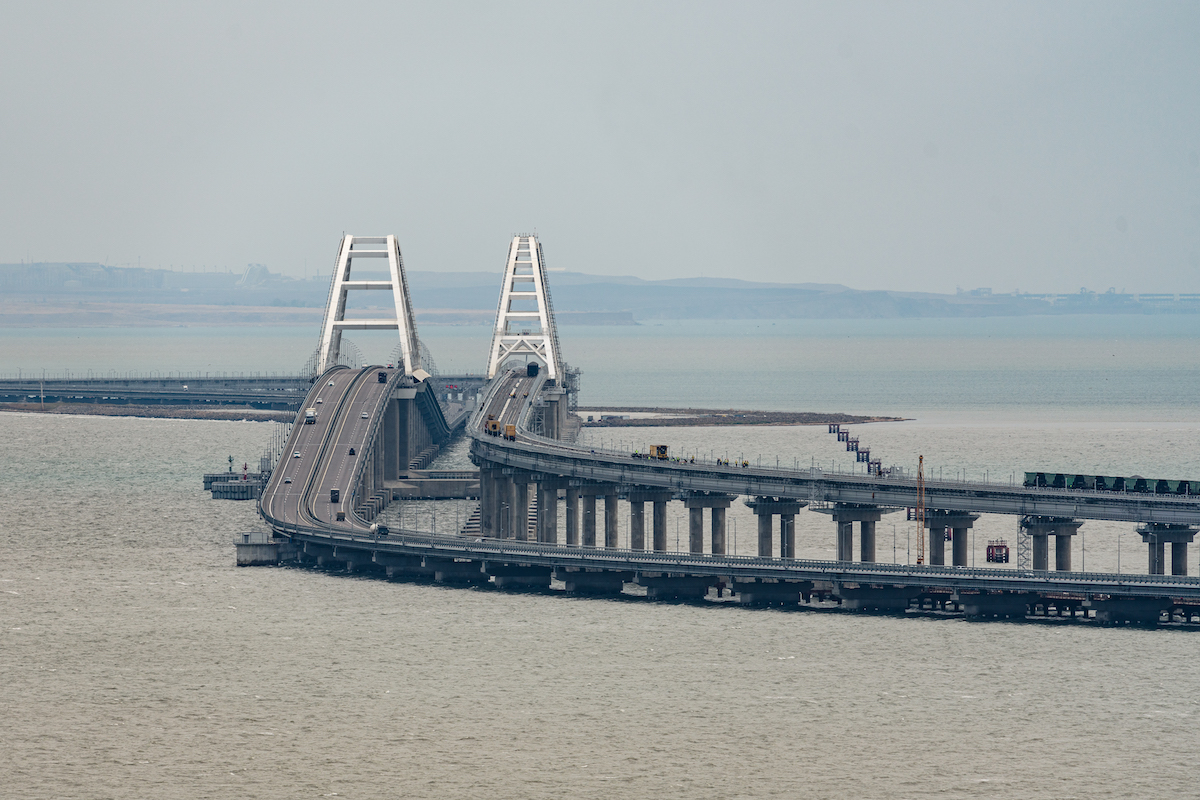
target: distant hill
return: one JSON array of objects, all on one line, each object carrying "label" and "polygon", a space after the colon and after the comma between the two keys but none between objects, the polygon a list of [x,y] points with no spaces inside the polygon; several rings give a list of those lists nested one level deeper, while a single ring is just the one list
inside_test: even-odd
[{"label": "distant hill", "polygon": [[[556,309],[565,324],[627,324],[656,319],[907,318],[940,317],[1014,316],[1040,314],[1116,314],[1200,313],[1200,295],[1128,294],[1083,292],[1067,295],[995,294],[987,290],[943,294],[856,290],[839,284],[762,283],[726,278],[693,278],[649,281],[631,276],[605,276],[553,271],[548,277]],[[0,301],[10,304],[67,303],[76,308],[85,303],[211,306],[249,306],[263,308],[323,309],[329,291],[328,276],[301,280],[277,274],[256,263],[239,272],[188,272],[107,266],[95,263],[36,263],[32,264],[0,264]],[[488,325],[497,303],[500,276],[492,272],[412,272],[408,273],[413,304],[421,321]],[[361,293],[351,302],[379,304],[383,296]],[[18,325],[20,316],[9,311],[0,322]],[[380,279],[383,274],[358,272],[356,276]]]}]

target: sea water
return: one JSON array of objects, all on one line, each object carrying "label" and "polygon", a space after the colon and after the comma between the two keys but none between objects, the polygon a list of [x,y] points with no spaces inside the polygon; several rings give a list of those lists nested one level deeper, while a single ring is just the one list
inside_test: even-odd
[{"label": "sea water", "polygon": [[[0,796],[25,798],[386,796],[435,797],[1180,797],[1194,794],[1200,686],[1192,631],[1105,629],[1070,623],[992,623],[582,599],[399,583],[292,568],[236,569],[231,536],[257,524],[252,504],[212,501],[200,490],[200,474],[257,456],[271,436],[265,423],[56,416],[0,413]],[[1199,479],[1197,334],[1187,317],[1081,317],[977,320],[668,323],[627,328],[562,328],[563,356],[582,369],[583,405],[652,405],[832,411],[903,417],[910,421],[859,426],[856,434],[887,462],[912,467],[920,454],[939,476],[1006,481],[1031,468]],[[0,370],[286,371],[308,358],[315,337],[306,329],[180,330],[0,331]],[[676,451],[727,455],[770,464],[852,469],[847,452],[822,427],[587,429],[584,439],[622,447],[668,442]],[[1131,524],[1087,522],[1074,555],[1077,568],[1145,572],[1146,553]],[[427,328],[422,334],[444,372],[483,370],[488,328]],[[797,521],[798,556],[832,558],[834,528],[823,515],[802,513]],[[900,513],[878,523],[879,560],[904,562],[914,532]],[[988,514],[977,523],[972,557],[981,564],[986,537],[1016,538],[1015,520]],[[754,552],[753,517],[737,502],[729,520],[740,552]]]}]

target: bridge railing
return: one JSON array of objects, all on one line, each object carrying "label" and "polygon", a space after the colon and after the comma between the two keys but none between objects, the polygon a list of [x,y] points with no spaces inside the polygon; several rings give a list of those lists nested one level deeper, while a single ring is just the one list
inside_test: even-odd
[{"label": "bridge railing", "polygon": [[[916,477],[894,474],[877,476],[855,471],[828,470],[819,466],[793,468],[719,463],[722,459],[700,453],[678,460],[659,460],[642,453],[640,457],[653,464],[660,464],[666,468],[731,476],[748,476],[815,481],[830,478],[867,487],[874,486],[904,488],[915,492],[917,485]],[[1200,501],[1200,496],[1138,493],[1134,492],[1044,487],[1028,487],[1014,482],[925,480],[926,493],[964,497],[977,496],[982,493],[1050,499],[1063,498],[1109,500],[1121,498],[1131,501],[1152,500],[1156,503],[1195,507]],[[525,429],[522,437],[533,444],[523,446],[523,442],[504,442],[500,446],[533,452],[552,451],[571,457],[593,455],[602,457],[615,464],[628,463],[633,456],[633,450],[586,447],[543,437]],[[473,438],[482,439],[482,433],[472,428]]]},{"label": "bridge railing", "polygon": [[652,572],[701,572],[705,574],[770,573],[780,577],[818,574],[826,579],[854,582],[925,581],[935,578],[1015,583],[1032,590],[1061,591],[1073,586],[1080,593],[1103,594],[1105,590],[1170,589],[1192,596],[1200,596],[1200,577],[1090,572],[1068,572],[815,560],[678,552],[664,552],[603,547],[565,546],[504,539],[452,536],[412,530],[394,530],[386,537],[346,530],[321,529],[310,526],[289,526],[291,535],[315,537],[330,542],[350,542],[381,550],[404,548],[423,550],[429,554],[480,560],[524,560],[532,562],[589,562],[592,566]]}]

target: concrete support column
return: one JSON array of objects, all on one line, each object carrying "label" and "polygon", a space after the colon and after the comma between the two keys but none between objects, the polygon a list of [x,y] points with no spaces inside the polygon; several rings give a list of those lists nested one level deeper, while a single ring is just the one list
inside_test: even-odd
[{"label": "concrete support column", "polygon": [[596,495],[589,494],[582,497],[583,504],[582,511],[582,545],[585,547],[596,547]]},{"label": "concrete support column", "polygon": [[538,530],[541,543],[558,544],[557,508],[558,496],[558,483],[555,479],[538,482]]},{"label": "concrete support column", "polygon": [[853,522],[845,522],[837,521],[837,530],[836,560],[841,561],[853,561]]},{"label": "concrete support column", "polygon": [[857,521],[860,525],[860,556],[863,561],[870,562],[875,561],[875,523],[880,520],[884,510],[877,506],[838,503],[831,509],[815,509],[823,513],[830,513],[836,525],[836,543],[835,548],[836,560],[850,562],[854,561],[854,539],[853,524]]},{"label": "concrete support column", "polygon": [[780,558],[795,559],[795,514],[780,514]]},{"label": "concrete support column", "polygon": [[515,474],[513,482],[512,502],[510,518],[510,530],[514,539],[520,541],[526,541],[528,537],[528,531],[529,485],[525,476]]},{"label": "concrete support column", "polygon": [[1187,576],[1187,553],[1188,543],[1184,541],[1176,541],[1171,543],[1171,574],[1177,576]]},{"label": "concrete support column", "polygon": [[1148,543],[1149,559],[1148,574],[1155,575],[1160,575],[1165,574],[1165,542],[1159,541],[1151,541]]},{"label": "concrete support column", "polygon": [[1193,526],[1173,524],[1149,523],[1140,526],[1137,530],[1149,547],[1149,562],[1150,574],[1165,574],[1167,565],[1166,560],[1166,544],[1171,543],[1171,575],[1187,575],[1187,545],[1193,541],[1197,531]]},{"label": "concrete support column", "polygon": [[715,555],[722,555],[726,554],[726,508],[713,506],[711,510],[711,553]]},{"label": "concrete support column", "polygon": [[580,541],[579,536],[579,488],[568,487],[566,491],[566,545],[571,546],[578,546]]},{"label": "concrete support column", "polygon": [[969,528],[957,527],[951,528],[952,534],[952,562],[954,566],[960,566],[964,567],[969,566]]},{"label": "concrete support column", "polygon": [[869,563],[876,561],[876,522],[863,519],[860,523],[860,561]]},{"label": "concrete support column", "polygon": [[941,566],[945,564],[945,548],[944,544],[945,536],[945,526],[940,524],[935,523],[929,527],[929,565]]},{"label": "concrete support column", "polygon": [[396,480],[401,472],[399,445],[400,435],[399,425],[400,421],[398,401],[390,399],[385,406],[383,423],[382,427],[385,479],[390,480]]},{"label": "concrete support column", "polygon": [[653,549],[657,552],[665,552],[667,548],[666,516],[667,502],[664,500],[655,500],[652,505],[652,512],[653,518],[652,523]]},{"label": "concrete support column", "polygon": [[1072,547],[1071,542],[1074,532],[1069,533],[1055,532],[1056,571],[1070,571],[1072,568],[1071,564],[1072,560]]},{"label": "concrete support column", "polygon": [[630,509],[630,548],[634,550],[645,550],[645,502],[630,499],[629,503]]},{"label": "concrete support column", "polygon": [[757,514],[758,542],[758,557],[773,558],[773,515],[769,513]]},{"label": "concrete support column", "polygon": [[606,494],[604,499],[605,517],[605,547],[610,548],[615,548],[619,547],[618,528],[618,497],[616,493]]},{"label": "concrete support column", "polygon": [[1021,522],[1022,530],[1031,537],[1033,563],[1032,568],[1039,571],[1049,570],[1049,547],[1048,536],[1055,536],[1055,569],[1059,571],[1070,571],[1072,567],[1071,539],[1077,532],[1082,523],[1073,519],[1039,516],[1025,516]]},{"label": "concrete support column", "polygon": [[689,552],[694,553],[703,553],[703,509],[698,507],[688,509],[689,513]]},{"label": "concrete support column", "polygon": [[1033,561],[1032,566],[1034,570],[1044,571],[1048,570],[1048,534],[1044,532],[1031,532],[1032,544],[1032,557]]},{"label": "concrete support column", "polygon": [[728,495],[694,491],[685,497],[685,506],[689,511],[689,550],[693,553],[704,553],[703,528],[703,508],[711,509],[711,553],[723,555],[726,551],[726,510],[735,497]]},{"label": "concrete support column", "polygon": [[480,530],[482,536],[491,538],[496,536],[495,529],[496,485],[494,468],[482,467],[480,471]]},{"label": "concrete support column", "polygon": [[945,565],[945,530],[950,529],[952,538],[952,565],[963,567],[968,566],[969,552],[969,532],[979,515],[957,511],[933,510],[928,511],[926,523],[929,527],[930,565]]},{"label": "concrete support column", "polygon": [[758,518],[758,553],[760,557],[774,557],[774,516],[780,515],[780,557],[794,558],[794,516],[806,504],[795,499],[776,497],[763,497],[759,496],[745,501]]}]

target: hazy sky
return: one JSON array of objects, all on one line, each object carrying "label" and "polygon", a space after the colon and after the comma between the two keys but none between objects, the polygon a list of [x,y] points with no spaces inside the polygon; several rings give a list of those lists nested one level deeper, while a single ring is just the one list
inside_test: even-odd
[{"label": "hazy sky", "polygon": [[1200,3],[1175,3],[511,3],[130,3],[5,3],[0,19],[0,262],[77,260],[164,267],[261,264],[292,275],[330,268],[341,233],[398,234],[410,270],[500,270],[513,232],[537,229],[552,268],[653,278],[724,276],[756,280],[838,282],[858,288],[943,291],[989,285],[998,291],[1140,290],[1200,291]]}]

